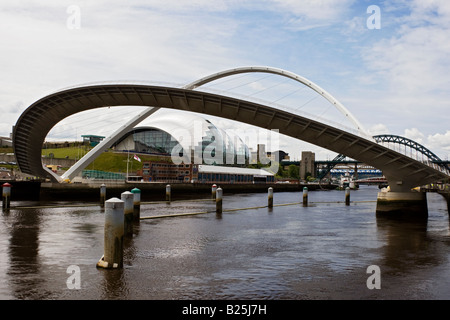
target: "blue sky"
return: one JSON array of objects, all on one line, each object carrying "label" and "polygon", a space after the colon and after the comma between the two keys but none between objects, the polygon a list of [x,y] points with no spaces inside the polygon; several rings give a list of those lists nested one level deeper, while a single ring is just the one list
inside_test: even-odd
[{"label": "blue sky", "polygon": [[[443,158],[448,159],[450,155],[450,59],[450,2],[442,0],[400,1],[305,0],[221,1],[196,0],[192,1],[101,1],[56,1],[14,1],[0,3],[0,69],[2,73],[0,91],[0,135],[8,135],[21,113],[33,102],[48,93],[64,87],[87,82],[114,80],[138,80],[159,81],[184,84],[212,73],[240,66],[269,66],[284,69],[308,78],[328,91],[347,107],[372,134],[388,133],[406,136],[422,143]],[[262,94],[253,96],[271,102],[280,99],[281,86],[270,91],[273,82],[286,80],[274,77],[266,80],[255,80],[251,86]],[[320,158],[333,157],[333,153],[287,139],[282,145],[296,158],[302,149],[316,151]],[[380,29],[368,29],[366,20],[372,15],[366,11],[371,4],[380,7]],[[67,24],[71,16],[70,5],[79,9],[79,28],[72,29]],[[328,114],[334,120],[334,114],[327,109],[317,110],[321,115]],[[225,121],[219,121],[220,126],[237,126]],[[217,85],[211,89],[230,90],[225,86]],[[89,134],[103,134],[94,130],[95,125]],[[302,92],[305,100],[308,93]],[[234,81],[248,81],[243,78]]]}]

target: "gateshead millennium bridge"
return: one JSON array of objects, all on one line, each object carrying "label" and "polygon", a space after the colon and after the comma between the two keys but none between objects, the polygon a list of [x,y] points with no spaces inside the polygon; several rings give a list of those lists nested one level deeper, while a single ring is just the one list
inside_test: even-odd
[{"label": "gateshead millennium bridge", "polygon": [[[367,135],[363,127],[350,111],[329,93],[308,79],[284,70],[268,67],[241,67],[217,73],[193,82],[183,87],[176,87],[156,85],[120,83],[104,83],[76,86],[47,95],[29,106],[20,117],[13,129],[13,143],[18,165],[22,172],[60,182],[70,179],[91,162],[96,156],[109,147],[125,132],[161,108],[182,110],[210,115],[238,121],[270,130],[278,129],[280,133],[330,150],[365,163],[382,170],[389,183],[390,192],[379,193],[377,211],[396,211],[405,207],[407,212],[422,211],[426,205],[426,194],[410,191],[414,187],[449,179],[448,167],[440,165],[432,161],[420,161],[378,143],[374,138]],[[273,105],[267,105],[233,97],[198,90],[206,83],[225,77],[237,74],[254,72],[275,74],[292,79],[309,88],[327,100],[349,120],[357,128],[354,133],[314,120],[290,110],[281,109]],[[62,176],[58,176],[43,165],[41,153],[43,143],[50,129],[63,119],[76,113],[90,109],[115,106],[145,106],[150,108],[134,118],[100,144],[79,161]]]}]

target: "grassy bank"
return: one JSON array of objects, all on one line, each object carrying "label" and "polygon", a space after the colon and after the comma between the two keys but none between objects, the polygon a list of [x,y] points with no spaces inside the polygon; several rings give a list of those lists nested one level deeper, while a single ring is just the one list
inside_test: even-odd
[{"label": "grassy bank", "polygon": [[83,156],[88,152],[90,151],[91,147],[83,146],[82,147],[78,147],[56,148],[45,148],[45,146],[42,150],[42,155],[46,157],[50,157],[63,159],[64,158],[76,160],[81,158]]},{"label": "grassy bank", "polygon": [[13,148],[11,147],[0,147],[0,153],[13,153]]},{"label": "grassy bank", "polygon": [[155,156],[139,154],[139,158],[140,158],[142,162],[133,159],[133,153],[128,154],[126,153],[117,153],[110,150],[108,152],[104,152],[91,163],[86,169],[91,170],[98,170],[112,172],[126,172],[127,168],[127,158],[128,160],[128,168],[129,172],[134,172],[138,170],[142,169],[143,162],[148,161],[161,161],[161,159]]},{"label": "grassy bank", "polygon": [[[128,154],[126,153],[117,153],[111,150],[106,150],[90,164],[85,168],[89,170],[96,170],[112,172],[127,172],[127,158],[129,158],[129,165],[128,169],[131,173],[142,168],[142,163],[133,159],[133,153]],[[78,160],[90,151],[91,147],[83,146],[81,147],[51,148],[42,150],[42,156],[48,157]],[[142,161],[155,161],[159,159],[150,155],[144,155],[140,154],[139,156]]]},{"label": "grassy bank", "polygon": [[[86,167],[87,170],[98,170],[110,172],[127,172],[127,154],[121,153],[105,152],[95,159],[91,164]],[[132,172],[142,168],[142,163],[132,159],[132,155],[130,155],[129,167],[128,170]]]}]

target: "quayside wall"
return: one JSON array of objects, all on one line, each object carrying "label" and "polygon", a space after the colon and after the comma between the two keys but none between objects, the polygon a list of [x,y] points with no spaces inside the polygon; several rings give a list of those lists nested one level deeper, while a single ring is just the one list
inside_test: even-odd
[{"label": "quayside wall", "polygon": [[[41,183],[39,196],[40,200],[51,200],[68,201],[73,200],[98,201],[100,194],[100,189],[101,183],[80,184],[74,183],[67,184],[63,183]],[[278,184],[216,184],[223,189],[224,195],[229,194],[260,192],[267,192],[269,187],[273,188],[275,192],[297,191],[301,193],[304,187],[308,187],[308,190],[327,190],[336,189],[337,186],[333,185],[305,184]],[[116,197],[120,198],[121,193],[127,191],[137,188],[141,190],[141,200],[145,201],[156,200],[165,200],[166,185],[169,183],[158,183],[124,182],[122,183],[105,183],[106,187],[106,198]],[[199,183],[175,183],[171,184],[172,200],[178,200],[196,198],[206,198],[211,197],[211,193],[212,185]]]}]

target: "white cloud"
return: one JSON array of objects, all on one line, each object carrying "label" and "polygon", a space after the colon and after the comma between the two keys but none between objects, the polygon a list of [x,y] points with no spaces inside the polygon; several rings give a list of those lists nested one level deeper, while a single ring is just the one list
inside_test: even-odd
[{"label": "white cloud", "polygon": [[428,1],[402,1],[394,3],[387,3],[382,8],[381,14],[383,21],[389,20],[389,27],[382,23],[382,28],[372,37],[377,40],[361,49],[361,54],[366,72],[360,75],[361,83],[364,87],[366,105],[371,112],[366,121],[372,121],[372,115],[374,121],[380,121],[392,130],[394,134],[404,135],[424,145],[437,154],[444,155],[448,153],[445,140],[446,134],[436,133],[445,130],[450,119],[450,93],[447,89],[450,85],[450,38],[450,1],[430,0]]},{"label": "white cloud", "polygon": [[436,133],[438,134],[431,135],[427,137],[427,144],[432,151],[434,152],[434,150],[439,150],[439,152],[438,156],[439,156],[444,160],[449,160],[450,156],[450,130],[447,130],[444,134]]},{"label": "white cloud", "polygon": [[301,1],[293,0],[272,0],[281,8],[291,13],[304,21],[324,21],[333,22],[337,19],[342,19],[353,1],[345,0],[346,1],[338,0],[305,0]]},{"label": "white cloud", "polygon": [[406,128],[403,136],[412,140],[424,146],[430,150],[442,159],[448,159],[450,154],[450,130],[448,130],[444,133],[438,133],[430,135],[426,135],[417,128],[412,128],[407,130]]},{"label": "white cloud", "polygon": [[366,17],[362,16],[356,16],[348,20],[344,20],[343,23],[343,27],[341,33],[345,35],[347,37],[347,41],[352,41],[356,42],[359,36],[363,34],[368,32],[368,28],[366,26]]},{"label": "white cloud", "polygon": [[389,134],[389,130],[385,124],[383,124],[379,123],[372,126],[368,129],[368,131],[372,136],[377,135],[385,134]]},{"label": "white cloud", "polygon": [[375,75],[390,85],[391,92],[400,92],[406,95],[414,94],[416,96],[426,95],[446,91],[450,82],[450,75],[448,71],[450,64],[448,57],[450,53],[450,44],[448,37],[450,30],[450,13],[449,2],[437,1],[420,1],[411,3],[411,15],[405,18],[396,35],[388,39],[384,39],[375,43],[364,51],[363,58]]},{"label": "white cloud", "polygon": [[[79,30],[71,30],[67,28],[66,21],[69,16],[65,9],[74,2],[68,1],[51,1],[43,3],[36,2],[28,3],[18,2],[2,3],[0,13],[1,24],[8,27],[0,27],[0,39],[1,53],[0,66],[4,83],[0,88],[0,100],[2,111],[16,109],[0,119],[3,128],[8,128],[4,135],[8,133],[24,108],[48,93],[64,87],[87,82],[110,80],[146,80],[187,82],[204,75],[232,65],[234,58],[234,52],[230,51],[226,39],[233,34],[235,27],[230,18],[210,15],[212,11],[221,9],[210,1],[184,2],[185,6],[191,8],[183,14],[162,13],[154,9],[148,9],[146,1],[134,1],[131,5],[120,2],[83,2],[79,3],[81,18]],[[160,2],[158,7],[167,9],[169,4]],[[193,10],[195,5],[202,10]]]},{"label": "white cloud", "polygon": [[423,144],[424,142],[425,135],[416,128],[412,128],[410,129],[405,129],[404,137],[411,139],[420,144]]}]

